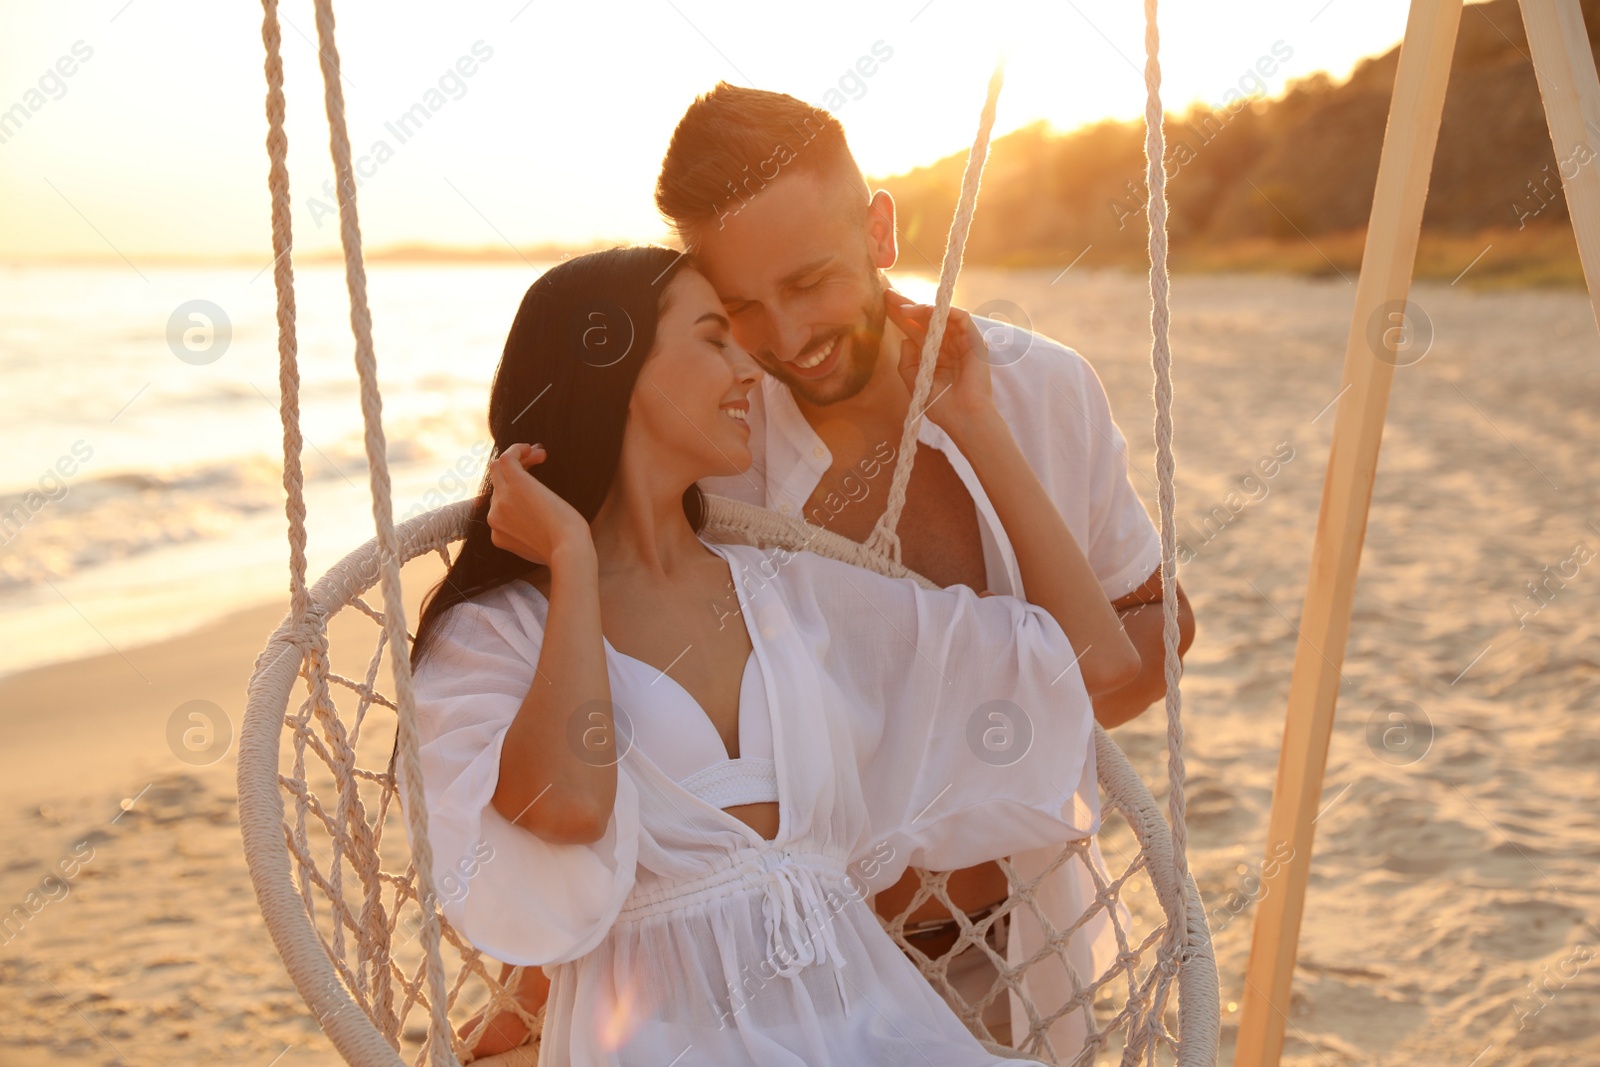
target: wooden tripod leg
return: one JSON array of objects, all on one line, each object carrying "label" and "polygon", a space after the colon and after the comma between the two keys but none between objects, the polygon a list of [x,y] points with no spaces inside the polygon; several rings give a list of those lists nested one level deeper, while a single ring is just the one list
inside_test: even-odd
[{"label": "wooden tripod leg", "polygon": [[1553,144],[1593,310],[1600,325],[1600,87],[1579,0],[1521,0],[1521,9]]},{"label": "wooden tripod leg", "polygon": [[1392,377],[1411,325],[1405,312],[1425,200],[1463,0],[1413,0],[1401,50],[1365,244],[1295,657],[1268,838],[1268,853],[1276,862],[1264,865],[1234,1062],[1235,1067],[1277,1067],[1288,1022],[1290,996],[1314,834],[1365,529]]}]

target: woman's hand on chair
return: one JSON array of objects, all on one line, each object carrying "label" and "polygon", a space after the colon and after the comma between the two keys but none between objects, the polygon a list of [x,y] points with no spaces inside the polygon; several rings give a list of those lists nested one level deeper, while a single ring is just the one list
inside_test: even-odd
[{"label": "woman's hand on chair", "polygon": [[519,443],[510,446],[490,463],[492,486],[491,501],[487,517],[493,544],[534,563],[549,566],[563,554],[574,552],[594,553],[589,525],[574,508],[530,473],[528,469],[545,461],[547,454],[542,446]]},{"label": "woman's hand on chair", "polygon": [[[471,1049],[476,1059],[509,1051],[528,1043],[532,1036],[528,1026],[516,1011],[509,1007],[492,1015],[483,1034]],[[503,964],[499,981],[506,986],[528,1016],[536,1017],[547,1001],[550,988],[550,980],[539,966],[522,968],[520,975],[513,964]],[[458,1036],[464,1040],[482,1023],[489,1009],[485,1008],[457,1029]]]},{"label": "woman's hand on chair", "polygon": [[[528,1027],[513,1010],[508,1009],[493,1016],[483,1034],[472,1048],[474,1058],[478,1059],[507,1052],[528,1043],[531,1036]],[[457,1035],[464,1040],[481,1024],[485,1013],[479,1012],[458,1028]]]}]

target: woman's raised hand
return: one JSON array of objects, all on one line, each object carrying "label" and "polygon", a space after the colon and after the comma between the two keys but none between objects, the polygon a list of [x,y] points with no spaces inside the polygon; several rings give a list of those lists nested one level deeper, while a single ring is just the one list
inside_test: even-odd
[{"label": "woman's raised hand", "polygon": [[542,446],[519,443],[510,446],[490,463],[492,494],[487,518],[493,544],[532,562],[548,566],[562,553],[576,549],[594,550],[589,524],[571,505],[529,473],[529,468],[543,462],[548,454]]},{"label": "woman's raised hand", "polygon": [[[968,312],[952,306],[935,366],[933,385],[927,411],[942,428],[958,439],[973,419],[995,414],[987,346],[981,332]],[[914,389],[922,347],[925,342],[933,310],[931,305],[917,304],[889,289],[885,294],[887,315],[906,335],[898,368],[909,391]]]}]

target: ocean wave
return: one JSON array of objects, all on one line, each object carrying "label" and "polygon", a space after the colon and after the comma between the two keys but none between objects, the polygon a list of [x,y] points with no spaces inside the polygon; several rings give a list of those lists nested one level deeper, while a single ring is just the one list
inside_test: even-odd
[{"label": "ocean wave", "polygon": [[[244,523],[268,511],[282,512],[285,497],[280,459],[254,456],[174,471],[125,471],[90,477],[42,479],[40,484],[0,494],[0,595],[162,548],[230,536]],[[367,468],[362,441],[353,438],[319,450],[308,447],[302,460],[307,487],[343,479],[366,494]],[[438,461],[426,447],[411,438],[400,438],[389,445],[389,463],[397,469]]]},{"label": "ocean wave", "polygon": [[121,472],[93,478],[81,477],[0,496],[0,593],[68,576],[84,569],[170,545],[223,535],[247,517],[282,505],[280,473],[264,456],[259,458],[171,473]]}]

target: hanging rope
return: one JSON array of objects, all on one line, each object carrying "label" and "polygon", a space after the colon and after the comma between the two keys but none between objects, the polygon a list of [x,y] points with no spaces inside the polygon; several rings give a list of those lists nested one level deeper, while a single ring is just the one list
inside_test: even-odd
[{"label": "hanging rope", "polygon": [[290,527],[290,565],[291,613],[297,620],[303,617],[310,602],[306,576],[305,506],[303,497],[302,438],[299,422],[296,308],[292,259],[291,203],[286,159],[287,140],[284,128],[285,105],[281,51],[281,32],[276,14],[276,0],[264,0],[263,38],[267,53],[265,68],[268,85],[266,109],[269,123],[268,146],[270,164],[269,175],[279,357],[280,416],[283,429],[284,466],[283,483],[286,490],[286,512]]},{"label": "hanging rope", "polygon": [[991,76],[978,131],[964,171],[959,199],[947,239],[932,316],[919,359],[918,373],[897,453],[897,461],[883,513],[865,543],[871,553],[901,562],[901,545],[896,528],[905,503],[906,493],[915,458],[917,436],[922,414],[929,401],[937,358],[946,326],[985,163],[1004,71],[1002,62]]},{"label": "hanging rope", "polygon": [[[299,421],[299,384],[295,294],[292,255],[292,231],[280,29],[274,0],[264,0],[263,41],[266,51],[269,175],[279,356],[280,419],[283,426],[285,506],[289,524],[291,616],[295,621],[295,644],[301,655],[311,695],[303,718],[316,717],[326,731],[328,756],[336,765],[336,774],[354,776],[356,755],[334,706],[329,686],[330,675],[327,636],[322,616],[315,614],[306,580],[306,543],[302,436]],[[334,836],[329,878],[331,894],[342,901],[343,883],[341,857],[370,855],[375,845],[358,789],[341,784],[335,816],[342,832]],[[363,886],[363,921],[355,928],[364,961],[385,955],[375,951],[383,939],[371,918],[381,910],[382,879],[378,870],[369,864],[353,862]],[[398,1040],[399,1023],[393,1012],[389,969],[386,965],[375,968],[372,993],[390,1038]],[[306,804],[297,804],[291,844],[301,855],[309,851]],[[296,730],[292,778],[297,781],[305,776],[305,733]],[[299,892],[309,914],[313,909],[312,880],[306,867],[299,867]],[[332,933],[332,958],[343,962],[345,927],[336,923]],[[354,986],[364,991],[366,974],[357,973]]]},{"label": "hanging rope", "polygon": [[[1156,462],[1161,550],[1162,627],[1169,793],[1168,807],[1173,847],[1172,863],[1178,885],[1187,885],[1185,769],[1183,750],[1180,639],[1177,614],[1175,505],[1169,295],[1166,181],[1157,0],[1145,0],[1145,148],[1147,172],[1152,344],[1151,360],[1154,373]],[[1142,1029],[1133,1035],[1123,1063],[1135,1063],[1143,1052],[1153,1066],[1160,1036],[1165,1032],[1164,1006],[1189,944],[1187,895],[1179,895],[1175,916],[1168,926],[1159,955],[1160,965],[1154,996]]]},{"label": "hanging rope", "polygon": [[424,953],[430,1011],[429,1046],[434,1067],[460,1067],[451,1047],[431,847],[427,833],[427,814],[420,761],[408,640],[399,570],[401,559],[394,524],[387,456],[356,200],[356,185],[346,120],[332,0],[315,0],[321,70],[340,217],[340,232],[355,348],[374,521],[377,530],[385,634],[389,643],[397,709],[398,754],[405,773],[404,813],[411,836],[416,885],[422,914],[421,942]]},{"label": "hanging rope", "polygon": [[[451,1047],[444,974],[416,730],[413,692],[399,570],[400,552],[393,522],[391,493],[355,192],[331,0],[315,0],[320,62],[340,213],[340,230],[360,392],[384,605],[383,621],[394,676],[400,756],[406,773],[405,815],[410,832],[422,918],[421,934],[430,1007],[430,1053],[434,1067],[460,1067]],[[309,616],[309,598],[305,582],[305,516],[299,411],[292,243],[282,83],[281,37],[276,0],[264,0],[263,39],[268,51],[269,184],[273,207],[274,278],[278,296],[281,411],[285,441],[285,483],[291,547],[291,607],[299,632],[308,640],[309,672],[314,689],[313,707],[328,707],[325,632]],[[353,790],[341,790],[340,822],[359,835],[368,827]],[[387,987],[387,958],[375,974],[381,992]],[[334,954],[342,960],[342,928],[335,930]],[[344,748],[342,736],[333,738],[335,749]],[[369,887],[368,906],[375,902],[375,889]],[[354,754],[350,751],[348,769],[354,768]],[[330,889],[340,892],[336,879]]]},{"label": "hanging rope", "polygon": [[[1167,215],[1168,209],[1165,190],[1163,112],[1161,102],[1157,0],[1146,0],[1146,133],[1147,179],[1149,186],[1149,229],[1152,347],[1156,408],[1155,431],[1162,563],[1163,633],[1170,792],[1169,801],[1176,869],[1181,881],[1187,877],[1183,742],[1181,703],[1178,610],[1176,589],[1175,464],[1173,445],[1173,396],[1171,369]],[[1185,937],[1185,929],[1179,926],[1178,937]]]}]

